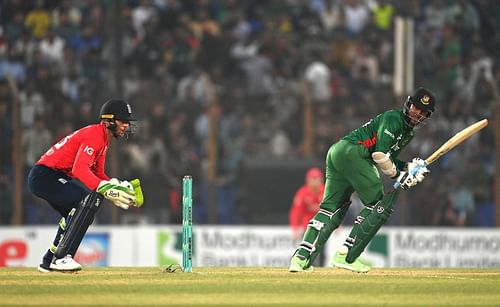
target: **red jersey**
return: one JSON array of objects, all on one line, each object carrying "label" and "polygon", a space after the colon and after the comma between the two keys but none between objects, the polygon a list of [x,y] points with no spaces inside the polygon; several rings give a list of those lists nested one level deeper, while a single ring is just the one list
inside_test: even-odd
[{"label": "red jersey", "polygon": [[324,184],[322,184],[316,192],[312,191],[308,185],[304,185],[296,192],[291,209],[289,215],[289,222],[292,229],[304,231],[307,227],[308,223],[314,216],[318,212],[320,204],[322,200],[324,191]]},{"label": "red jersey", "polygon": [[57,143],[52,146],[45,154],[43,154],[36,164],[41,164],[53,169],[61,171],[71,177],[79,180],[91,190],[95,190],[98,186],[101,180],[109,180],[109,178],[104,172],[105,161],[108,145],[107,133],[105,124],[101,123],[87,126],[80,129],[65,137]]}]

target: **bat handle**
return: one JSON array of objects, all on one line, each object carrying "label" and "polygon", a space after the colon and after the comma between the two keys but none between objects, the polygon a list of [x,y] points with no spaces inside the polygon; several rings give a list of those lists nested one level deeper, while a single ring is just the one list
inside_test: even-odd
[{"label": "bat handle", "polygon": [[[410,175],[414,176],[420,169],[428,166],[429,164],[425,159],[423,164],[418,164],[413,168],[409,171]],[[401,185],[402,184],[398,181],[396,181],[393,186],[393,187],[396,191]]]}]

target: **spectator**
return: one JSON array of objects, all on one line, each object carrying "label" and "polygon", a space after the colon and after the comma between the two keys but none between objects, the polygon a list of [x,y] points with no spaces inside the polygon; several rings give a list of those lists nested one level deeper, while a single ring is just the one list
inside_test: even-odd
[{"label": "spectator", "polygon": [[27,168],[31,167],[39,158],[52,144],[54,140],[52,134],[46,127],[44,118],[40,116],[36,116],[34,120],[33,127],[23,133],[22,140],[22,148],[24,155],[24,166]]},{"label": "spectator", "polygon": [[60,37],[56,35],[53,29],[48,29],[46,36],[40,42],[39,47],[42,54],[51,64],[60,64],[63,60],[63,52],[65,45],[64,40]]},{"label": "spectator", "polygon": [[331,93],[330,82],[331,71],[323,57],[316,53],[311,60],[311,63],[305,68],[304,78],[308,85],[308,91],[310,96],[313,102],[318,103],[327,103],[331,97]]},{"label": "spectator", "polygon": [[31,80],[26,85],[26,90],[19,93],[19,99],[21,106],[21,123],[23,128],[29,128],[33,126],[36,118],[45,115],[45,103],[44,98],[41,93],[36,90],[35,85]]},{"label": "spectator", "polygon": [[2,205],[0,207],[0,224],[10,224],[13,211],[12,200],[13,199],[12,194],[13,189],[12,182],[12,161],[11,157],[12,149],[11,143],[13,132],[11,124],[13,122],[9,119],[8,110],[8,105],[6,100],[7,96],[7,86],[4,80],[0,85],[0,165],[0,201]]},{"label": "spectator", "polygon": [[37,39],[42,39],[46,34],[49,28],[51,21],[49,13],[44,7],[44,0],[35,0],[35,7],[26,15],[25,20],[25,27],[29,29],[33,37]]},{"label": "spectator", "polygon": [[350,35],[356,35],[363,31],[363,30],[368,23],[371,17],[369,13],[368,7],[362,1],[356,0],[346,0],[346,4],[344,8],[345,21],[345,25],[346,29]]}]

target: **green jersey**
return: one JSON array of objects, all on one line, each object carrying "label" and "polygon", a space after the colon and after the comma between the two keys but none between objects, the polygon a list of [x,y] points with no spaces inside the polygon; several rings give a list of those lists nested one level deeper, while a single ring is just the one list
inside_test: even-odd
[{"label": "green jersey", "polygon": [[365,124],[346,135],[343,139],[353,144],[361,144],[367,151],[367,157],[371,157],[372,152],[378,152],[389,153],[392,161],[394,162],[399,170],[403,169],[405,163],[397,159],[400,153],[408,144],[414,136],[414,131],[405,124],[404,114],[402,110],[391,110],[380,114]]}]

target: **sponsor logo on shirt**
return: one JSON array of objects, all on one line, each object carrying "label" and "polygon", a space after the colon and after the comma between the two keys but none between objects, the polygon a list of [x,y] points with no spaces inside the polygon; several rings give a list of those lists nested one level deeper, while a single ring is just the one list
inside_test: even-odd
[{"label": "sponsor logo on shirt", "polygon": [[94,149],[92,147],[86,146],[83,151],[89,155],[90,156],[92,156],[94,152]]},{"label": "sponsor logo on shirt", "polygon": [[388,135],[393,139],[395,139],[395,138],[394,134],[389,131],[386,129],[385,128],[384,133]]}]

